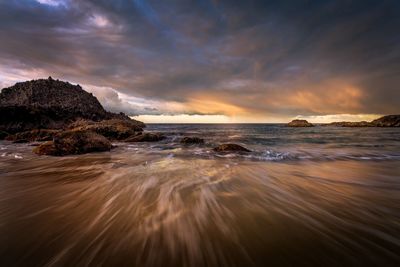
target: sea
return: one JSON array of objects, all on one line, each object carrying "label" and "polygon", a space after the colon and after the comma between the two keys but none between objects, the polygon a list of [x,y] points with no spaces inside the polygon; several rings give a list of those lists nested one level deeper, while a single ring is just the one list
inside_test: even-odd
[{"label": "sea", "polygon": [[[0,141],[0,266],[400,266],[400,128],[351,128],[318,126],[309,128],[290,128],[280,124],[149,124],[145,131],[162,133],[168,138],[159,142],[137,143],[114,143],[115,148],[108,152],[60,157],[38,156],[32,153],[33,144],[13,144],[7,141]],[[215,153],[212,148],[223,143],[235,143],[250,149],[250,153]],[[185,136],[204,137],[204,145],[184,145],[179,142]]]}]

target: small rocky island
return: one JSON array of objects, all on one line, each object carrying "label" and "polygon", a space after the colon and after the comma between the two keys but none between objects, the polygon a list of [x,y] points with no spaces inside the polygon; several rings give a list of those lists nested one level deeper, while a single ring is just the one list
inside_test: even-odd
[{"label": "small rocky island", "polygon": [[[365,121],[357,122],[347,122],[347,121],[327,123],[325,124],[321,124],[321,126],[347,127],[400,127],[400,115],[388,115],[377,119],[370,122]],[[306,120],[302,120],[296,119],[285,125],[288,127],[313,127],[314,125]]]},{"label": "small rocky island", "polygon": [[291,127],[313,127],[315,126],[311,123],[310,123],[306,120],[294,119],[296,120],[293,120],[286,125],[286,126]]},{"label": "small rocky island", "polygon": [[344,121],[342,122],[333,122],[328,124],[324,124],[323,126],[327,126],[346,127],[400,127],[400,115],[387,115],[374,120],[370,122],[365,121],[357,122],[348,122]]}]

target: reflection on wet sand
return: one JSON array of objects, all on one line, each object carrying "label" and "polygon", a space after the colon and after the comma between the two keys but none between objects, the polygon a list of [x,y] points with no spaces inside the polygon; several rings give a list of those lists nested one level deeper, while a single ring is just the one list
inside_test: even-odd
[{"label": "reflection on wet sand", "polygon": [[399,165],[397,161],[377,162],[348,161],[306,162],[267,162],[177,157],[161,154],[157,156],[120,151],[116,152],[63,158],[22,159],[23,163],[10,159],[1,163],[0,196],[0,266],[254,266],[277,265],[283,266],[304,265],[360,265],[365,264],[394,265],[400,261],[400,196]]}]

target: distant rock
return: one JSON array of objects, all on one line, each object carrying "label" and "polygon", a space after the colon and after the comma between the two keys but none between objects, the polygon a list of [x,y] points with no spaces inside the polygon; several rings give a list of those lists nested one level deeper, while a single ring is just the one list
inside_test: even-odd
[{"label": "distant rock", "polygon": [[113,119],[126,120],[136,122],[138,126],[144,127],[144,124],[131,119],[123,113],[115,114],[104,110],[99,101],[92,94],[85,91],[78,85],[73,85],[69,83],[53,79],[50,77],[47,79],[41,79],[18,83],[8,88],[4,88],[0,94],[0,130],[12,133],[37,129],[62,129],[72,122],[81,119],[95,121],[108,120]]},{"label": "distant rock", "polygon": [[134,136],[142,132],[144,125],[143,123],[137,121],[131,120],[112,119],[110,120],[105,120],[97,122],[81,120],[73,123],[67,127],[71,129],[76,130],[92,131],[102,135],[111,140],[122,140],[127,138],[131,136]]},{"label": "distant rock", "polygon": [[376,127],[400,127],[400,115],[387,115],[372,121],[371,124]]},{"label": "distant rock", "polygon": [[297,119],[293,120],[286,125],[286,126],[291,127],[313,127],[314,125],[310,123],[306,120],[302,120]]},{"label": "distant rock", "polygon": [[213,149],[214,151],[219,152],[251,152],[250,150],[242,146],[235,144],[221,144]]},{"label": "distant rock", "polygon": [[7,136],[6,140],[13,141],[16,143],[21,143],[20,139],[21,140],[27,140],[28,142],[41,141],[48,141],[52,140],[54,136],[60,132],[60,130],[42,129],[36,129],[34,130],[17,133],[16,134]]},{"label": "distant rock", "polygon": [[180,140],[180,143],[185,144],[204,144],[204,139],[197,137],[185,137]]},{"label": "distant rock", "polygon": [[343,127],[372,127],[373,125],[369,122],[365,121],[357,122],[349,122],[343,121],[341,122],[334,122],[327,124],[322,125],[324,126],[328,126]]},{"label": "distant rock", "polygon": [[82,154],[93,152],[97,152],[108,151],[112,148],[112,146],[109,140],[103,136],[93,132],[89,131],[72,130],[59,133],[55,136],[53,141],[49,141],[38,146],[33,149],[33,152],[40,155],[45,155],[60,156]]},{"label": "distant rock", "polygon": [[153,142],[160,141],[166,138],[165,137],[165,136],[159,133],[139,133],[139,134],[132,136],[124,140],[126,142]]},{"label": "distant rock", "polygon": [[377,119],[370,122],[365,121],[357,122],[348,122],[344,121],[340,122],[334,122],[322,125],[325,126],[348,127],[400,127],[400,115],[388,115]]}]

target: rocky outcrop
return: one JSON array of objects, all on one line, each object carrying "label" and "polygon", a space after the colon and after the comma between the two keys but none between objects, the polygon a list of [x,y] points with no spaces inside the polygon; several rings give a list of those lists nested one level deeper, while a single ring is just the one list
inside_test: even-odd
[{"label": "rocky outcrop", "polygon": [[400,115],[387,115],[372,121],[371,124],[376,127],[400,127]]},{"label": "rocky outcrop", "polygon": [[82,154],[93,152],[97,152],[108,151],[112,148],[112,146],[109,140],[103,136],[94,132],[88,131],[74,130],[59,133],[54,137],[53,141],[49,141],[42,144],[34,148],[33,152],[39,155],[45,155],[60,156]]},{"label": "rocky outcrop", "polygon": [[138,134],[130,137],[124,140],[126,142],[153,142],[160,141],[166,138],[165,137],[165,136],[159,133],[140,133]]},{"label": "rocky outcrop", "polygon": [[297,119],[293,120],[286,125],[286,126],[291,127],[313,127],[314,125],[310,123],[306,120],[302,120]]},{"label": "rocky outcrop", "polygon": [[80,119],[98,121],[114,119],[131,121],[137,123],[138,127],[144,127],[144,124],[131,119],[123,113],[117,114],[111,113],[106,111],[92,94],[85,91],[78,85],[73,85],[69,83],[53,79],[50,77],[47,79],[41,79],[18,83],[13,86],[3,89],[0,94],[0,130],[13,133],[35,129],[59,129],[64,128],[70,123]]},{"label": "rocky outcrop", "polygon": [[91,131],[95,132],[104,136],[110,140],[122,140],[132,136],[138,135],[142,132],[144,125],[143,123],[132,120],[110,119],[112,120],[105,120],[97,122],[89,121],[85,121],[81,120],[74,123],[70,124],[68,128],[75,130]]},{"label": "rocky outcrop", "polygon": [[23,143],[23,140],[27,140],[25,141],[30,142],[39,141],[37,142],[44,141],[48,141],[52,140],[54,136],[60,132],[60,130],[42,129],[36,129],[34,130],[17,133],[13,135],[6,136],[6,140],[13,141],[16,143]]},{"label": "rocky outcrop", "polygon": [[357,122],[348,122],[344,121],[342,122],[334,122],[323,125],[324,126],[348,127],[400,127],[400,115],[388,115],[377,119],[370,122],[365,121]]},{"label": "rocky outcrop", "polygon": [[323,125],[323,126],[327,126],[344,127],[372,127],[371,123],[366,121],[356,122],[349,122],[344,121],[340,122],[334,122],[327,124]]},{"label": "rocky outcrop", "polygon": [[251,152],[250,150],[242,146],[235,144],[222,144],[212,149],[216,152]]},{"label": "rocky outcrop", "polygon": [[204,144],[204,139],[197,137],[185,137],[180,140],[180,143],[185,144]]}]

